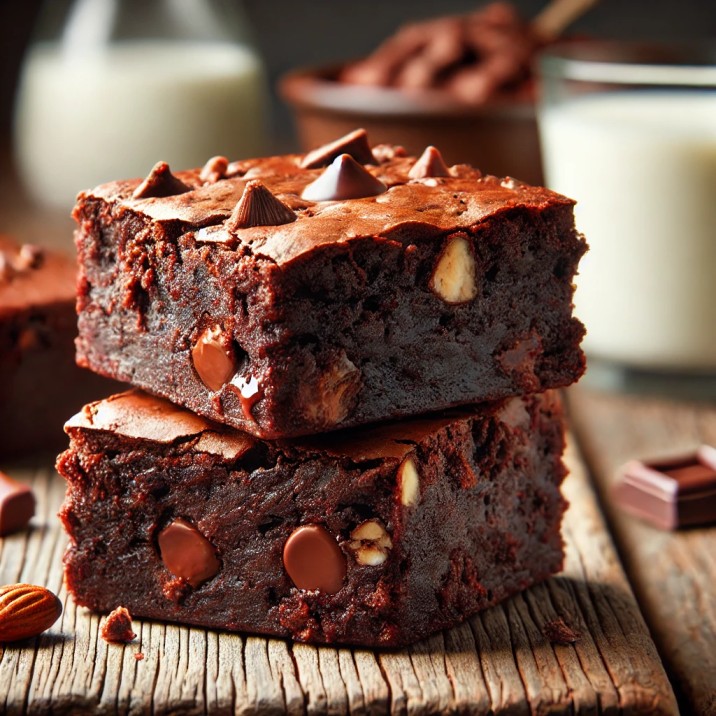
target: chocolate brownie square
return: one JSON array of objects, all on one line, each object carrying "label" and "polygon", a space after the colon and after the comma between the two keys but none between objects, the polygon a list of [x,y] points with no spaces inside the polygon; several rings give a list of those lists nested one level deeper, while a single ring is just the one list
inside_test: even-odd
[{"label": "chocolate brownie square", "polygon": [[31,451],[60,449],[67,442],[62,427],[68,416],[77,411],[88,401],[118,390],[121,386],[76,366],[74,340],[77,334],[77,321],[75,309],[76,265],[72,259],[60,253],[28,244],[19,244],[8,237],[0,236],[0,427],[0,454],[4,457]]},{"label": "chocolate brownie square", "polygon": [[403,645],[456,623],[560,570],[564,556],[559,524],[566,504],[558,489],[564,474],[562,413],[555,393],[510,399],[392,423],[298,439],[267,442],[197,416],[162,399],[133,390],[87,406],[65,425],[72,444],[57,460],[69,488],[60,515],[71,540],[65,556],[65,582],[78,604],[105,613],[123,604],[133,615],[224,629],[275,635],[308,642],[387,646]]},{"label": "chocolate brownie square", "polygon": [[369,147],[365,134],[359,131],[308,154],[233,162],[216,156],[202,169],[173,173],[160,162],[145,180],[116,181],[82,193],[75,208],[76,240],[80,260],[78,360],[82,365],[167,398],[202,415],[264,438],[293,437],[565,386],[576,380],[584,370],[581,323],[572,316],[573,276],[586,244],[573,225],[573,201],[546,189],[485,175],[465,164],[447,168],[435,147],[416,160],[395,147]]}]

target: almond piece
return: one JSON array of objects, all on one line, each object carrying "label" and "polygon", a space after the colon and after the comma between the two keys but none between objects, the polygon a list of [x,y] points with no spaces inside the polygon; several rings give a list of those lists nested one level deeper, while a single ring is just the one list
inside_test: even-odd
[{"label": "almond piece", "polygon": [[418,502],[420,494],[420,477],[414,461],[411,457],[406,457],[398,468],[398,479],[400,490],[401,504],[407,507],[415,505]]},{"label": "almond piece", "polygon": [[469,241],[461,235],[455,235],[450,238],[439,259],[429,282],[429,286],[432,291],[447,303],[456,304],[470,301],[477,295],[476,264]]},{"label": "almond piece", "polygon": [[377,566],[387,561],[388,553],[393,545],[390,536],[382,524],[376,519],[365,521],[356,527],[350,534],[351,539],[348,544],[349,548],[354,551],[356,560],[359,564],[367,566]]},{"label": "almond piece", "polygon": [[0,642],[10,642],[37,636],[49,628],[59,617],[62,612],[62,604],[55,594],[43,587],[27,584],[15,584],[0,587]]}]

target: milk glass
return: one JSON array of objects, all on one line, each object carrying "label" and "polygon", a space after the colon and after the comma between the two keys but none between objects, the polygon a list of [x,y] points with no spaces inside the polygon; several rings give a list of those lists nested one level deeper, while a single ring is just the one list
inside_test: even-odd
[{"label": "milk glass", "polygon": [[538,114],[547,185],[577,200],[576,221],[591,247],[580,265],[575,302],[576,312],[588,328],[584,346],[589,358],[604,359],[624,367],[661,372],[716,375],[716,47],[650,47],[634,44],[598,43],[560,47],[544,55],[540,64],[542,91]]},{"label": "milk glass", "polygon": [[235,0],[81,0],[70,3],[48,0],[35,39],[25,58],[16,104],[15,145],[17,164],[27,189],[40,203],[61,208],[71,207],[77,191],[105,181],[144,176],[158,160],[167,161],[174,170],[202,165],[211,156],[221,154],[233,159],[263,154],[266,149],[266,85],[262,63],[253,47],[241,5]]}]

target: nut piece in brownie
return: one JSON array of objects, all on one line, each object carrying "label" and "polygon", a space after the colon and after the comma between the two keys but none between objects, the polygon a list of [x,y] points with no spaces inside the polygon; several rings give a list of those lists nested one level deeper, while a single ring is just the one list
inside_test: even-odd
[{"label": "nut piece in brownie", "polygon": [[58,459],[58,469],[69,485],[60,516],[71,539],[65,558],[66,584],[79,604],[107,613],[121,602],[136,616],[287,637],[308,642],[391,646],[405,644],[452,625],[560,570],[563,558],[560,524],[565,504],[558,488],[565,472],[561,459],[563,436],[561,409],[554,392],[447,411],[440,415],[298,439],[267,442],[204,419],[159,398],[135,390],[89,405],[65,425],[72,444]]},{"label": "nut piece in brownie", "polygon": [[0,427],[0,455],[4,456],[29,451],[60,449],[66,440],[62,427],[68,416],[80,409],[88,401],[117,390],[120,386],[80,368],[75,363],[74,339],[77,333],[77,321],[75,309],[76,267],[73,260],[59,253],[29,244],[18,244],[8,237],[0,236]]},{"label": "nut piece in brownie", "polygon": [[447,168],[434,147],[416,160],[395,147],[370,148],[363,130],[310,153],[228,163],[215,157],[203,169],[173,173],[160,162],[146,179],[106,184],[81,194],[74,213],[80,264],[78,361],[97,372],[129,382],[210,418],[264,438],[292,437],[564,386],[578,379],[584,370],[583,326],[572,314],[573,275],[586,244],[573,225],[573,201],[548,190],[490,176],[464,165]]}]

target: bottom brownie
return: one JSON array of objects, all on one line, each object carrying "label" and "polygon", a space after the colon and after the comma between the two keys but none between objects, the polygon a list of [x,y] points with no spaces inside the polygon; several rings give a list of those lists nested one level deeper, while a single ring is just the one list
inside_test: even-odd
[{"label": "bottom brownie", "polygon": [[566,505],[558,488],[564,476],[562,415],[557,396],[551,393],[456,410],[447,414],[297,440],[265,442],[208,421],[160,399],[133,390],[87,406],[65,425],[72,444],[58,459],[58,469],[69,485],[60,514],[71,540],[65,558],[66,584],[78,603],[104,613],[122,604],[134,615],[212,627],[284,636],[302,641],[379,646],[403,645],[453,624],[560,570],[564,556],[559,524]]}]

